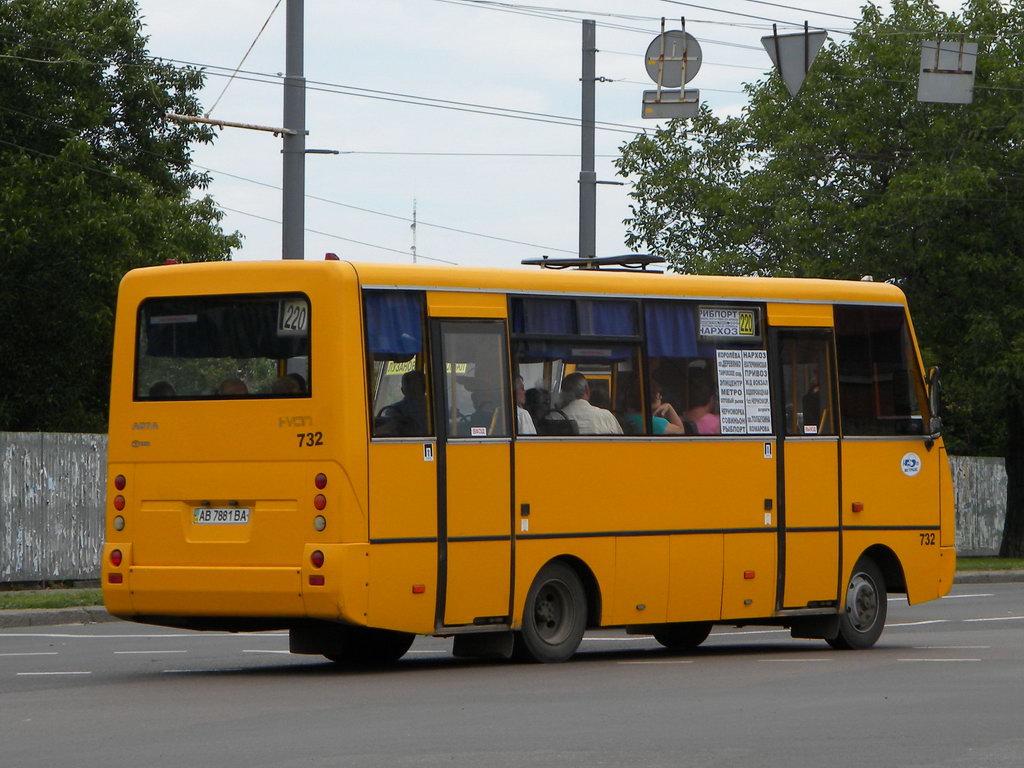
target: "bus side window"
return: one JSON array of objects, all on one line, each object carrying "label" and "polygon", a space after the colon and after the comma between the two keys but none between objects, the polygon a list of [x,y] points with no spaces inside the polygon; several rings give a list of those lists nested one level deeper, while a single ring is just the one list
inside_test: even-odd
[{"label": "bus side window", "polygon": [[424,340],[425,310],[423,296],[420,292],[365,291],[364,299],[367,353],[369,361],[369,394],[371,431],[374,437],[425,437],[433,434]]}]

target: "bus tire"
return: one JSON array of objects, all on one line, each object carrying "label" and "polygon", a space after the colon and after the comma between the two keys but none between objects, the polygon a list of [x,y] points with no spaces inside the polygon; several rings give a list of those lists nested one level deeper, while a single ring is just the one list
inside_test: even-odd
[{"label": "bus tire", "polygon": [[543,663],[561,662],[570,658],[578,648],[583,637],[587,621],[587,601],[582,583],[576,572],[564,562],[555,561],[549,563],[542,568],[528,591],[524,607],[522,629],[515,634],[514,653],[516,658]]},{"label": "bus tire", "polygon": [[691,650],[696,648],[708,638],[712,628],[712,622],[684,622],[663,625],[654,629],[652,633],[656,641],[663,646],[672,650]]},{"label": "bus tire", "polygon": [[832,648],[842,650],[856,650],[869,648],[875,644],[884,629],[887,612],[887,596],[884,578],[876,563],[870,557],[862,557],[855,566],[847,583],[845,607],[839,616],[839,631],[837,637],[826,640]]},{"label": "bus tire", "polygon": [[352,667],[378,667],[393,664],[406,654],[416,636],[409,633],[362,627],[348,627],[346,631],[341,652],[325,654],[326,658],[337,664]]}]

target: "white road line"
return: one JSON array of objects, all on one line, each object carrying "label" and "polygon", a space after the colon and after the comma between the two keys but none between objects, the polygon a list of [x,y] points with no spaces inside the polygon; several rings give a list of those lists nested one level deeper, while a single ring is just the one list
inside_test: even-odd
[{"label": "white road line", "polygon": [[979,662],[982,660],[978,658],[898,658],[897,661],[904,662]]},{"label": "white road line", "polygon": [[114,655],[148,654],[183,654],[189,652],[186,650],[129,650],[127,651],[114,651]]},{"label": "white road line", "polygon": [[448,655],[448,652],[444,650],[411,650],[406,652],[408,654],[416,654],[439,655],[444,656]]},{"label": "white road line", "polygon": [[971,619],[964,619],[963,622],[979,622],[1002,621],[1024,620],[1024,616],[1010,616],[1008,617],[977,618]]},{"label": "white road line", "polygon": [[927,620],[915,622],[888,624],[886,626],[887,628],[920,626],[924,625],[950,623],[951,620],[945,619],[938,619],[936,620]]},{"label": "white road line", "polygon": [[948,646],[915,646],[914,650],[956,650],[979,649],[991,649],[991,646],[969,645],[952,645]]},{"label": "white road line", "polygon": [[258,649],[243,649],[241,653],[264,654],[290,654],[291,652],[287,650],[283,650],[265,649],[262,650]]},{"label": "white road line", "polygon": [[831,658],[813,658],[791,659],[785,658],[787,659],[758,659],[759,662],[772,663],[793,663],[816,662],[830,662],[834,660]]},{"label": "white road line", "polygon": [[691,664],[695,662],[691,660],[650,660],[648,661],[622,661],[616,662],[617,664],[628,665],[662,664]]},{"label": "white road line", "polygon": [[45,656],[58,655],[58,652],[12,652],[8,653],[0,653],[0,657],[9,657],[32,656]]},{"label": "white road line", "polygon": [[987,597],[991,597],[994,595],[991,593],[986,593],[982,594],[969,594],[947,595],[940,598],[944,600],[951,599],[970,598]]},{"label": "white road line", "polygon": [[18,676],[78,676],[91,675],[92,671],[56,671],[54,672],[19,672],[15,674]]},{"label": "white road line", "polygon": [[225,668],[203,669],[168,669],[162,670],[162,674],[218,674],[240,672],[250,672],[257,668],[235,667],[229,667]]}]

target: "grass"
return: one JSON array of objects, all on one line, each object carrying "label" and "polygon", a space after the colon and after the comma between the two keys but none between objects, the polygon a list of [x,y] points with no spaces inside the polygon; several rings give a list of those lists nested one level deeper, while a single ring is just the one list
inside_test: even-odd
[{"label": "grass", "polygon": [[[101,589],[82,588],[49,590],[45,589],[22,591],[0,592],[0,610],[23,609],[41,609],[86,606],[98,606],[103,604]],[[960,557],[957,562],[957,571],[967,571],[1024,570],[1024,558],[972,557]]]},{"label": "grass", "polygon": [[103,604],[101,589],[42,590],[8,592],[0,592],[0,610],[23,609],[37,609],[60,608],[84,606],[95,606]]}]

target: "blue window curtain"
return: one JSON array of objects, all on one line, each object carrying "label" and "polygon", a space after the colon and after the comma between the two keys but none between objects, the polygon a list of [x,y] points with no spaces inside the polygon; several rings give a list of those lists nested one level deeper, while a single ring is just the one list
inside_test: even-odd
[{"label": "blue window curtain", "polygon": [[603,301],[579,300],[577,303],[579,319],[579,330],[582,335],[635,337],[639,335],[636,307],[636,303],[631,301]]},{"label": "blue window curtain", "polygon": [[364,293],[367,339],[369,352],[380,359],[408,359],[422,351],[423,299],[421,294],[409,292],[388,292],[381,291]]},{"label": "blue window curtain", "polygon": [[687,302],[648,302],[645,306],[645,313],[647,344],[647,352],[650,357],[694,358],[702,356],[698,348],[693,306]]},{"label": "blue window curtain", "polygon": [[576,331],[574,319],[573,304],[572,300],[519,298],[512,301],[512,316],[513,333],[526,334],[574,335]]}]

